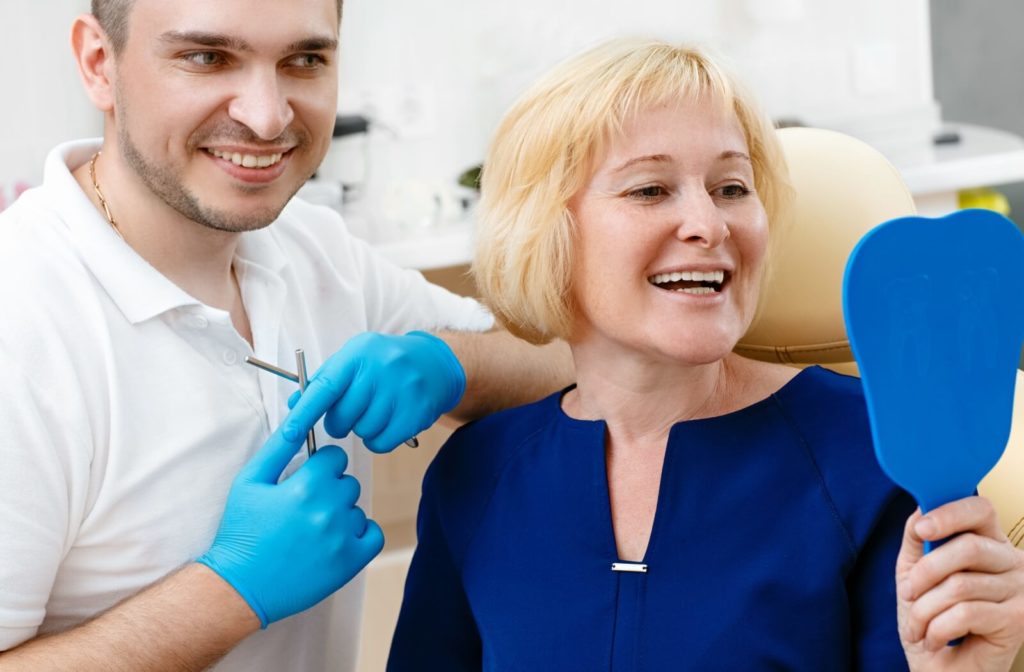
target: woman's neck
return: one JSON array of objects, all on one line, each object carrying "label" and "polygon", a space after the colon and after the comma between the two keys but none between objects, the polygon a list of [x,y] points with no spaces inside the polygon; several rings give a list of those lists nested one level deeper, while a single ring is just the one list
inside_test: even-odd
[{"label": "woman's neck", "polygon": [[788,367],[748,360],[731,353],[722,359],[708,364],[689,364],[660,361],[644,361],[642,357],[607,357],[572,345],[578,387],[563,398],[563,410],[572,418],[605,420],[615,444],[655,444],[666,441],[672,425],[686,420],[718,416],[739,410],[770,396],[789,381],[799,370]]},{"label": "woman's neck", "polygon": [[718,414],[732,368],[724,360],[702,365],[675,365],[662,362],[643,363],[636,358],[617,357],[608,359],[573,346],[574,361],[577,373],[577,388],[565,398],[564,405],[567,414],[582,419],[603,419],[612,433],[629,442],[655,440],[666,437],[672,425],[683,420]]}]

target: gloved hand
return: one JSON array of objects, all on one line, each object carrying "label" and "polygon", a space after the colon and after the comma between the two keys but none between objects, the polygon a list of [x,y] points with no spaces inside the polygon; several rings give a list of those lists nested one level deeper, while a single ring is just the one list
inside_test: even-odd
[{"label": "gloved hand", "polygon": [[324,430],[333,437],[341,438],[354,431],[372,452],[386,452],[430,426],[443,414],[456,406],[464,393],[466,381],[462,366],[444,341],[428,333],[415,331],[402,336],[365,332],[354,337],[326,361],[308,382],[305,392],[292,396],[288,404],[293,408],[291,416],[304,426],[312,426],[320,416],[324,415]]},{"label": "gloved hand", "polygon": [[277,483],[283,470],[304,440],[305,429],[289,417],[235,477],[216,536],[209,550],[198,559],[232,585],[259,617],[262,627],[313,606],[343,586],[380,552],[385,541],[380,527],[355,506],[361,488],[356,478],[344,474],[348,460],[342,448],[326,445],[282,483]]}]

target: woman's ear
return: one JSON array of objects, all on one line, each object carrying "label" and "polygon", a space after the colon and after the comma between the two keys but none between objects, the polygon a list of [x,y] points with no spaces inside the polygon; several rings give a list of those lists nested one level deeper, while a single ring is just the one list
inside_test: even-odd
[{"label": "woman's ear", "polygon": [[83,14],[76,19],[71,29],[71,44],[73,55],[88,96],[94,105],[103,112],[112,111],[114,103],[114,86],[112,77],[114,65],[112,48],[107,36],[94,15],[90,14]]}]

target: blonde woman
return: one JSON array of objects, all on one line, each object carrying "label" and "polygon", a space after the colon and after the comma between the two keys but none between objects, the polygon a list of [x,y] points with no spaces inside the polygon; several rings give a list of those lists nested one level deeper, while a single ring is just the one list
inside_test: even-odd
[{"label": "blonde woman", "polygon": [[[419,540],[392,649],[389,670],[846,670],[943,669],[1007,669],[1021,638],[1021,562],[981,499],[964,500],[928,515],[931,539],[963,533],[914,567],[902,589],[900,642],[894,574],[902,539],[905,560],[918,550],[922,528],[910,497],[886,479],[874,459],[860,382],[819,368],[796,369],[743,359],[731,352],[755,315],[760,284],[788,187],[775,135],[747,95],[700,51],[654,42],[617,39],[563,64],[531,89],[504,118],[484,164],[476,275],[485,298],[509,331],[537,343],[561,337],[571,344],[578,384],[535,404],[492,415],[456,432],[427,472],[419,518]],[[972,633],[960,648],[945,642]]]}]

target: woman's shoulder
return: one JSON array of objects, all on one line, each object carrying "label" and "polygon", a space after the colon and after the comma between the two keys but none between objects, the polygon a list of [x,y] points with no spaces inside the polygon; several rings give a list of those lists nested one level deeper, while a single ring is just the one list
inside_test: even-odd
[{"label": "woman's shoulder", "polygon": [[817,367],[808,367],[777,393],[774,398],[786,420],[798,435],[821,480],[822,485],[837,514],[854,540],[864,540],[877,523],[878,517],[897,502],[910,513],[912,504],[905,492],[889,479],[882,470],[875,455],[870,423],[860,378]]},{"label": "woman's shoulder", "polygon": [[457,429],[442,447],[430,467],[427,477],[438,481],[463,483],[467,480],[477,483],[493,483],[507,466],[527,447],[534,444],[551,424],[556,421],[559,412],[559,402],[564,390],[532,403],[499,411],[468,423]]},{"label": "woman's shoulder", "polygon": [[771,398],[790,426],[801,438],[818,462],[874,461],[869,420],[862,387],[859,379],[814,365],[803,370],[773,394]]},{"label": "woman's shoulder", "polygon": [[863,419],[867,420],[863,389],[860,378],[815,365],[805,368],[779,389],[774,395],[778,401],[794,411],[799,412],[803,415],[820,416],[824,414],[824,419],[831,419],[835,416],[842,416],[852,411],[863,411]]},{"label": "woman's shoulder", "polygon": [[[527,455],[536,455],[529,448],[541,442],[550,442],[547,430],[555,420],[562,391],[536,402],[498,412],[466,424],[455,431],[431,463],[424,478],[420,515],[426,510],[439,518],[448,536],[448,544],[456,557],[460,557],[486,513],[488,505],[499,490],[502,478],[511,465],[518,464]],[[555,446],[544,446],[545,451]]]}]

